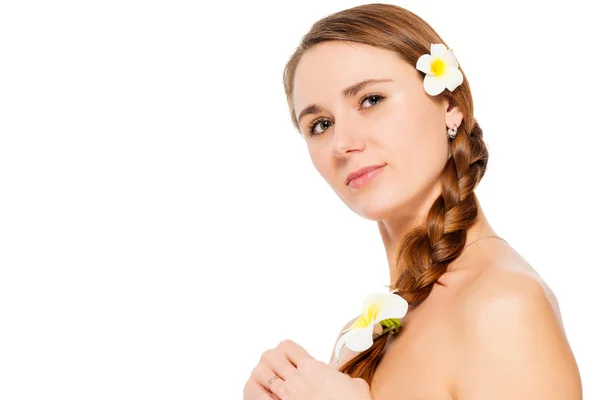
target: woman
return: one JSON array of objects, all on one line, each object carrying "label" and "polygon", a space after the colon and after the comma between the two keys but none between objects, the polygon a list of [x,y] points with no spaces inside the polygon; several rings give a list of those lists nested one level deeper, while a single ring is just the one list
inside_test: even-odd
[{"label": "woman", "polygon": [[[244,389],[245,399],[438,399],[581,399],[580,375],[562,325],[558,304],[551,290],[527,262],[496,233],[486,219],[474,191],[485,172],[489,155],[476,119],[469,85],[451,50],[425,21],[403,8],[385,4],[371,4],[340,11],[315,23],[285,67],[284,84],[293,124],[303,136],[315,168],[347,206],[362,217],[376,221],[386,250],[390,271],[390,289],[409,303],[398,334],[380,334],[368,349],[357,353],[343,347],[338,363],[332,354],[329,365],[316,361],[302,347],[288,340],[264,353]],[[355,318],[342,329],[354,326]]]}]

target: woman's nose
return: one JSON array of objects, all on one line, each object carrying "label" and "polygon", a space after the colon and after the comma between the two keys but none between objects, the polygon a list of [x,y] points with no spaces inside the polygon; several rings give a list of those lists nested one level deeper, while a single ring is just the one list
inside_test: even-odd
[{"label": "woman's nose", "polygon": [[336,122],[332,143],[332,152],[338,157],[345,157],[350,152],[363,150],[365,146],[364,134],[363,133],[359,123],[348,120],[347,122],[341,123]]}]

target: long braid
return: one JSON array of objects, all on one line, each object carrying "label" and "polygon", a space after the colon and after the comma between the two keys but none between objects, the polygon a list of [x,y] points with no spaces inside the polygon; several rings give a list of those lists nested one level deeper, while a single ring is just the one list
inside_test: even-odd
[{"label": "long braid", "polygon": [[442,192],[430,208],[425,225],[417,228],[408,234],[397,254],[397,266],[402,272],[397,281],[391,288],[408,301],[414,308],[427,297],[438,280],[446,271],[449,264],[460,255],[464,247],[468,229],[474,224],[477,217],[477,201],[474,190],[486,170],[488,153],[482,138],[482,131],[476,121],[469,134],[458,134],[452,143],[452,154],[442,171],[440,177]]}]

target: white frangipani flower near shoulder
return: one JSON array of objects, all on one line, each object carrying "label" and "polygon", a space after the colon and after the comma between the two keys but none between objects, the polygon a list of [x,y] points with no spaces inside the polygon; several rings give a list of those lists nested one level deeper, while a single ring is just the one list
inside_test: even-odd
[{"label": "white frangipani flower near shoulder", "polygon": [[344,345],[353,351],[358,352],[366,350],[374,344],[373,339],[379,336],[384,332],[384,328],[389,329],[395,332],[401,325],[400,319],[406,315],[408,308],[408,304],[406,300],[397,294],[390,292],[374,292],[367,296],[364,301],[362,314],[349,328],[344,331],[336,344],[334,352],[336,363],[339,362],[339,355]]},{"label": "white frangipani flower near shoulder", "polygon": [[461,72],[458,68],[458,63],[453,53],[452,49],[447,49],[445,45],[441,43],[439,44],[431,44],[430,54],[424,54],[420,56],[416,64],[416,68],[427,74],[424,78],[424,89],[430,95],[434,96],[439,94],[447,87],[451,92],[463,82],[463,76]]}]

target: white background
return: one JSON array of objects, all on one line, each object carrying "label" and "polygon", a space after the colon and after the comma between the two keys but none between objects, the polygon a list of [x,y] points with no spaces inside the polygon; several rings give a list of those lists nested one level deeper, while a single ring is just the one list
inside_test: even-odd
[{"label": "white background", "polygon": [[[359,313],[364,295],[389,283],[387,261],[375,222],[359,218],[341,202],[312,166],[305,145],[290,122],[281,79],[283,67],[302,36],[319,17],[362,3],[351,1],[253,2],[147,1],[3,1],[0,6],[0,399],[241,399],[243,386],[263,352],[289,337],[326,363],[338,332],[347,321]],[[598,327],[598,205],[599,65],[597,18],[589,1],[413,1],[396,2],[427,20],[451,46],[472,87],[476,116],[491,154],[487,173],[476,192],[492,226],[540,273],[558,297],[568,337],[580,367],[586,399],[600,399]]]}]

